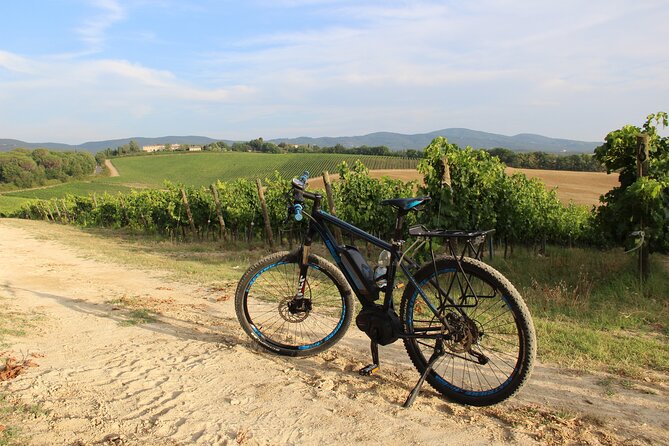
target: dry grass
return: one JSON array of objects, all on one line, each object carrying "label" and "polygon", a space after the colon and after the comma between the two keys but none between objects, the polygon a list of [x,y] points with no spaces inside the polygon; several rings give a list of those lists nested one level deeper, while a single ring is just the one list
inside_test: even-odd
[{"label": "dry grass", "polygon": [[[509,168],[505,169],[508,174],[523,173],[529,178],[538,178],[543,181],[547,188],[551,189],[557,187],[557,195],[565,205],[572,201],[577,204],[591,206],[599,204],[599,197],[618,185],[617,175],[608,175],[602,172],[580,172]],[[415,181],[421,185],[423,177],[416,169],[395,169],[393,170],[370,170],[369,174],[373,178],[379,178],[385,176],[394,179],[400,179],[404,181]],[[320,189],[324,188],[322,177],[315,177],[308,182],[311,189]],[[330,175],[332,181],[338,181],[339,176],[335,174]]]},{"label": "dry grass", "polygon": [[564,203],[568,203],[571,199],[577,204],[590,206],[599,204],[599,197],[615,187],[619,185],[618,176],[614,174],[609,175],[603,172],[582,172],[562,171],[531,169],[518,169],[509,167],[505,171],[509,174],[518,173],[523,173],[529,178],[540,178],[548,188],[558,187],[557,193],[560,200]]}]

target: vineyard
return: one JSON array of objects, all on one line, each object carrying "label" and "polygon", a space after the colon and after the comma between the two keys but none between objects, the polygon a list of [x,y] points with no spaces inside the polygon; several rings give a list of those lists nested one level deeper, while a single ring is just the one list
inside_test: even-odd
[{"label": "vineyard", "polygon": [[139,157],[126,157],[116,158],[112,161],[122,177],[107,179],[110,184],[125,183],[145,185],[147,187],[161,187],[165,179],[175,183],[197,186],[207,186],[217,181],[230,181],[242,178],[252,179],[269,177],[278,171],[283,179],[288,179],[298,176],[305,170],[311,172],[335,171],[343,161],[352,166],[359,158],[368,169],[415,169],[419,160],[395,157],[334,154],[301,154],[297,153],[275,154],[227,152],[221,153],[211,153],[207,152],[158,155]]},{"label": "vineyard", "polygon": [[[313,172],[321,172],[317,166],[330,166],[326,162],[340,162],[337,170],[341,180],[333,185],[335,207],[340,217],[369,232],[386,238],[392,232],[394,217],[388,208],[378,205],[382,199],[411,196],[416,193],[433,197],[425,212],[411,216],[409,223],[420,222],[433,226],[467,229],[497,229],[497,238],[507,244],[549,242],[569,244],[592,241],[590,212],[586,208],[573,205],[562,206],[554,191],[548,191],[540,181],[527,179],[524,175],[505,175],[503,163],[485,152],[459,148],[438,137],[426,150],[426,158],[417,166],[424,177],[424,186],[387,178],[375,179],[368,177],[368,166],[357,160],[351,166],[339,157],[319,155],[314,161]],[[64,198],[38,201],[26,206],[15,215],[25,218],[54,220],[89,227],[127,228],[177,238],[233,238],[246,240],[271,235],[263,229],[268,225],[275,238],[295,232],[285,223],[290,185],[289,177],[299,174],[305,168],[303,164],[291,167],[262,180],[268,213],[266,219],[262,212],[257,184],[245,178],[207,183],[207,173],[194,172],[191,185],[196,175],[201,185],[179,186],[172,183],[164,184],[162,189],[149,189],[114,195],[109,194],[82,196],[68,195]],[[140,176],[139,166],[144,166],[147,181],[155,181],[150,170],[142,163],[146,158],[127,158],[117,165],[123,176]],[[173,166],[179,159],[188,160],[197,157],[182,155],[163,158]],[[282,158],[286,155],[259,155],[258,160]],[[268,165],[259,165],[256,169],[268,169]]]},{"label": "vineyard", "polygon": [[305,170],[312,172],[336,171],[338,165],[345,161],[352,166],[359,159],[369,170],[382,169],[415,169],[418,161],[414,159],[382,156],[331,154],[274,154],[229,152],[223,153],[180,153],[176,153],[134,157],[120,157],[113,160],[114,165],[121,171],[122,176],[114,178],[97,178],[86,181],[75,181],[48,187],[7,192],[0,195],[0,215],[8,215],[17,210],[32,199],[50,200],[64,198],[69,195],[82,196],[109,194],[128,193],[133,189],[162,188],[165,180],[178,184],[189,186],[208,186],[218,181],[231,181],[242,178],[250,179],[271,177],[277,171],[283,179],[289,179],[300,174]]}]

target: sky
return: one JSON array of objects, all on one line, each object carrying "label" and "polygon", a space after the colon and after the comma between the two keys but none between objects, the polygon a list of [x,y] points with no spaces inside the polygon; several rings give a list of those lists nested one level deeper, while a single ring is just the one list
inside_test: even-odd
[{"label": "sky", "polygon": [[143,136],[196,135],[235,140],[360,135],[375,132],[424,133],[445,128],[460,127],[508,135],[534,133],[561,138],[601,142],[607,133],[626,124],[641,125],[649,113],[669,110],[669,3],[665,0],[478,0],[474,1],[314,0],[7,0],[0,3],[0,138],[75,144],[91,141]]}]

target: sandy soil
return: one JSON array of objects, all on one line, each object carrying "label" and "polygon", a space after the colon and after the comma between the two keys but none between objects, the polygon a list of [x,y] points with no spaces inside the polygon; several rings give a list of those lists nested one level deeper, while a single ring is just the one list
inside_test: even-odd
[{"label": "sandy soil", "polygon": [[[139,270],[97,260],[67,244],[58,231],[51,236],[45,223],[0,220],[0,303],[7,312],[30,315],[34,321],[26,336],[11,338],[10,351],[19,356],[35,354],[38,365],[10,381],[0,383],[0,389],[15,404],[38,404],[41,409],[32,415],[20,415],[20,426],[32,445],[94,445],[343,444],[669,444],[669,376],[654,374],[622,386],[620,377],[561,369],[547,364],[537,366],[529,385],[512,401],[490,408],[468,408],[449,402],[427,387],[410,410],[400,407],[417,378],[400,344],[381,348],[382,369],[375,377],[360,377],[355,371],[368,361],[368,343],[353,327],[340,343],[319,357],[303,359],[279,357],[258,351],[243,334],[233,314],[234,282],[217,289],[172,281],[165,272]],[[158,312],[158,322],[130,326],[130,309],[142,307]],[[12,420],[0,413],[0,424],[11,424]]]},{"label": "sandy soil", "polygon": [[[598,205],[599,197],[618,185],[618,178],[616,174],[611,175],[601,172],[579,172],[527,169],[507,168],[506,172],[510,175],[516,173],[523,173],[529,178],[540,178],[549,189],[557,187],[557,195],[562,202],[567,204],[571,201],[588,206]],[[420,184],[423,178],[421,174],[415,169],[397,169],[393,170],[370,170],[370,177],[377,178],[384,176],[405,181],[413,180]],[[323,177],[315,177],[309,180],[309,188],[323,188]],[[331,174],[331,181],[338,181],[338,174]]]}]

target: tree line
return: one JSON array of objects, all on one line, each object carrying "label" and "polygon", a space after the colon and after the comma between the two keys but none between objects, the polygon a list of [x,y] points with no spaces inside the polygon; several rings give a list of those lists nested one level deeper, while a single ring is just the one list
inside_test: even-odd
[{"label": "tree line", "polygon": [[594,172],[605,171],[604,165],[592,154],[561,154],[547,153],[539,151],[533,152],[517,152],[504,148],[495,148],[486,150],[489,154],[496,157],[505,164],[510,167],[519,168],[570,171],[583,171]]},{"label": "tree line", "polygon": [[[341,144],[321,147],[317,145],[303,144],[290,144],[283,142],[277,144],[267,141],[262,138],[257,138],[249,141],[229,143],[223,141],[219,141],[202,146],[202,151],[219,152],[250,152],[278,154],[283,153],[329,153],[340,154],[390,156],[413,159],[421,159],[425,157],[424,150],[409,149],[403,150],[392,150],[385,146],[363,146],[346,147]],[[597,172],[606,170],[603,164],[591,154],[555,154],[538,151],[532,152],[517,152],[504,148],[484,149],[491,155],[497,158],[509,167],[535,169]],[[127,144],[120,146],[115,149],[108,148],[96,154],[96,159],[101,165],[104,159],[122,156],[145,154],[134,140]],[[176,150],[181,151],[187,151],[189,146],[181,143]],[[175,151],[172,144],[165,144],[165,151]]]},{"label": "tree line", "polygon": [[44,185],[49,180],[58,180],[63,182],[84,177],[94,173],[96,161],[90,152],[70,152],[50,151],[46,149],[39,149],[31,150],[18,148],[4,153],[0,153],[0,184],[10,184],[22,188],[26,188]]},{"label": "tree line", "polygon": [[341,144],[330,146],[321,147],[317,145],[307,144],[291,144],[284,142],[276,143],[266,141],[261,137],[245,142],[236,142],[229,144],[223,141],[214,142],[203,146],[203,150],[220,152],[225,151],[251,152],[274,153],[332,153],[341,154],[364,155],[391,156],[417,159],[422,157],[422,151],[413,149],[403,150],[392,150],[385,146],[369,146],[365,145],[350,147],[346,147]]}]

